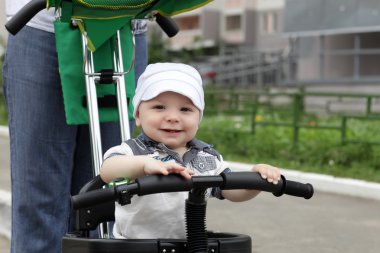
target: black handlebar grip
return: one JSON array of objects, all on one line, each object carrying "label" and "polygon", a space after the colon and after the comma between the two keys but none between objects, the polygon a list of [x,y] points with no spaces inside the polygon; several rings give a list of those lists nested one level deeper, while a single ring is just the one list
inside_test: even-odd
[{"label": "black handlebar grip", "polygon": [[251,172],[239,172],[237,173],[222,173],[221,175],[224,179],[224,184],[222,189],[254,189],[269,192],[275,193],[276,194],[282,191],[284,184],[282,179],[276,185],[268,182],[267,180],[263,179],[259,173]]},{"label": "black handlebar grip", "polygon": [[154,16],[156,16],[156,21],[161,28],[170,38],[175,36],[179,31],[179,29],[177,25],[172,18],[163,16],[160,14],[158,13]]},{"label": "black handlebar grip", "polygon": [[33,18],[37,13],[45,8],[46,8],[46,0],[33,0],[28,3],[11,18],[5,25],[6,29],[13,35],[15,35]]},{"label": "black handlebar grip", "polygon": [[284,193],[288,195],[299,197],[302,197],[306,199],[310,199],[313,195],[314,194],[314,190],[312,185],[308,183],[305,184],[293,181],[287,180],[286,183],[286,185]]},{"label": "black handlebar grip", "polygon": [[151,175],[138,178],[136,182],[139,188],[138,193],[139,196],[157,193],[166,192],[188,191],[192,189],[193,183],[191,180],[187,180],[183,177],[179,175],[175,174],[170,174],[166,176],[160,175]]},{"label": "black handlebar grip", "polygon": [[87,192],[82,194],[76,195],[71,197],[71,202],[73,209],[78,210],[76,209],[84,208],[101,203],[109,201],[115,200],[115,192],[114,188],[103,188],[105,189],[100,189]]}]

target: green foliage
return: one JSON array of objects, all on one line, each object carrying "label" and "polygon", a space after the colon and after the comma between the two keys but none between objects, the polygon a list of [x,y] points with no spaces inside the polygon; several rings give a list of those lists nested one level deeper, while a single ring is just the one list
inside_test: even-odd
[{"label": "green foliage", "polygon": [[148,44],[149,44],[148,49],[148,57],[149,63],[162,62],[170,61],[169,60],[170,58],[167,50],[166,49],[166,44],[162,37],[162,31],[161,31],[157,29],[151,29],[153,30],[149,33]]},{"label": "green foliage", "polygon": [[[4,56],[6,55],[3,54],[1,55],[0,56],[0,94],[4,93],[3,92],[3,83],[2,72],[2,68],[4,60]],[[2,47],[2,44],[0,39],[0,47]]]},{"label": "green foliage", "polygon": [[[0,56],[0,125],[7,125],[7,112],[5,104],[5,99],[3,93],[3,83],[2,72],[2,68],[4,60],[4,54]],[[0,43],[1,44],[3,45],[3,43]]]},{"label": "green foliage", "polygon": [[0,96],[0,125],[6,125],[8,124],[7,117],[7,111],[6,109],[4,96],[1,93]]}]

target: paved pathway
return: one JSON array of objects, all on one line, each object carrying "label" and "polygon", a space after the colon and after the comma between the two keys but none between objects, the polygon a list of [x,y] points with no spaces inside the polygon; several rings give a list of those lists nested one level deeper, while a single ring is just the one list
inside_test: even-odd
[{"label": "paved pathway", "polygon": [[9,239],[3,236],[0,236],[0,252],[5,253],[9,253],[10,249],[10,243]]},{"label": "paved pathway", "polygon": [[321,253],[355,253],[359,252],[372,253],[378,253],[380,246],[379,234],[380,230],[380,202],[366,199],[321,192],[317,191],[312,199],[308,200],[287,196],[277,198],[267,193],[263,193],[253,200],[242,203],[230,203],[226,201],[210,200],[208,211],[208,230],[242,233],[252,236],[253,242],[253,253]]}]

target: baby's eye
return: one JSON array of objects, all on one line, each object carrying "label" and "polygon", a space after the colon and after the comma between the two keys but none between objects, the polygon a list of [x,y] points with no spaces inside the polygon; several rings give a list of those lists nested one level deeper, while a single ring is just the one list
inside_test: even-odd
[{"label": "baby's eye", "polygon": [[186,112],[190,112],[193,110],[191,108],[187,107],[183,107],[182,106],[181,111]]},{"label": "baby's eye", "polygon": [[161,110],[165,108],[163,105],[155,105],[154,104],[153,109]]}]

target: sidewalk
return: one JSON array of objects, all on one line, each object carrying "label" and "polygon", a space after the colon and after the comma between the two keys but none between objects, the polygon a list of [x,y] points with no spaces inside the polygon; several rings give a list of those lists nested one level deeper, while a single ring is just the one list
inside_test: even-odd
[{"label": "sidewalk", "polygon": [[9,140],[5,133],[0,128],[0,174],[0,190],[3,190],[10,191],[10,170],[9,172],[10,165],[9,156],[10,158],[10,153]]},{"label": "sidewalk", "polygon": [[10,214],[11,205],[10,182],[10,174],[9,167],[10,169],[9,159],[9,148],[8,129],[0,126],[0,178],[0,218],[1,222],[0,229],[0,252],[8,253],[10,249],[10,234],[11,224],[10,220],[11,212]]},{"label": "sidewalk", "polygon": [[8,253],[10,249],[10,241],[7,237],[0,235],[0,252],[4,253]]},{"label": "sidewalk", "polygon": [[[329,176],[310,173],[306,173],[290,170],[282,170],[287,179],[312,184],[315,190],[314,198],[307,200],[287,196],[276,198],[269,194],[261,194],[257,199],[239,204],[211,200],[208,209],[208,228],[221,231],[238,232],[251,235],[253,239],[254,252],[275,252],[279,253],[292,252],[296,253],[307,252],[337,252],[353,253],[360,250],[367,253],[377,252],[380,247],[378,236],[380,229],[380,219],[378,213],[380,209],[380,184],[371,183],[358,180],[337,178]],[[9,252],[10,225],[10,212],[11,198],[10,189],[9,142],[6,128],[0,126],[0,218],[1,222],[0,229],[0,252]],[[248,170],[251,165],[231,162],[232,170]]]},{"label": "sidewalk", "polygon": [[3,251],[3,247],[9,247],[9,243],[11,224],[11,218],[10,220],[11,212],[11,205],[10,182],[10,171],[9,156],[10,152],[8,134],[7,130],[0,126],[0,151],[1,149],[0,156],[0,218],[1,222],[0,229],[0,252],[9,252],[4,250]]}]

